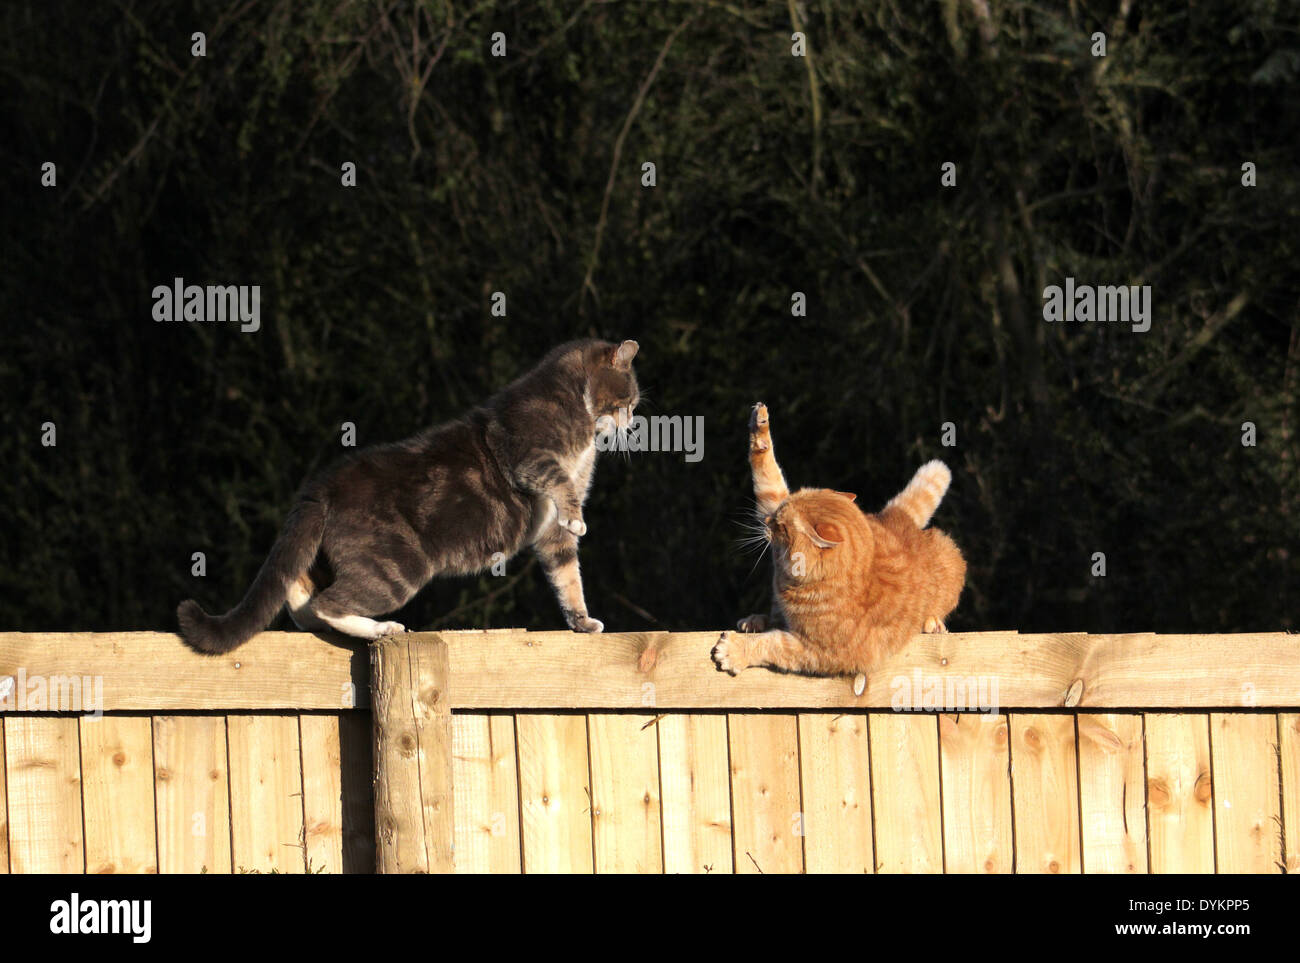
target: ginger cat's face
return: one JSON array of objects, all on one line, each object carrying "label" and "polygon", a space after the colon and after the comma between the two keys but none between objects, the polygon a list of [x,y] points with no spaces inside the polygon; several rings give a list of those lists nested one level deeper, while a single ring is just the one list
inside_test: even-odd
[{"label": "ginger cat's face", "polygon": [[825,489],[805,489],[790,495],[766,521],[765,525],[774,549],[777,577],[783,585],[829,577],[846,566],[857,566],[869,561],[872,535],[863,515],[853,503],[855,496]]}]

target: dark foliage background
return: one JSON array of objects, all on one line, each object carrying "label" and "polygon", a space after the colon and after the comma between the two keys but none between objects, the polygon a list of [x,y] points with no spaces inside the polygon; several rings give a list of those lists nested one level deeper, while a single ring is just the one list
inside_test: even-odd
[{"label": "dark foliage background", "polygon": [[[705,460],[643,453],[598,469],[582,556],[592,611],[612,629],[721,627],[765,604],[767,573],[735,548],[748,501],[744,422],[755,399],[770,404],[779,453],[792,483],[834,486],[881,505],[926,457],[945,457],[956,478],[936,522],[956,535],[971,569],[953,629],[1226,631],[1294,628],[1297,585],[1300,196],[1300,13],[1283,0],[878,3],[859,0],[619,2],[57,2],[25,0],[0,9],[1,317],[0,625],[7,629],[173,628],[175,603],[192,594],[212,610],[234,605],[255,573],[303,476],[340,452],[340,424],[355,421],[361,444],[397,438],[463,411],[563,339],[592,334],[639,339],[648,413],[705,416]],[[517,561],[509,577],[437,582],[402,616],[408,626],[562,625],[543,578]],[[1084,283],[1153,285],[1152,330],[1044,323],[1041,291],[1069,275]],[[263,330],[152,321],[151,289],[179,275],[192,284],[261,284]],[[809,57],[790,56],[793,30],[808,33]],[[508,293],[508,319],[488,313],[495,290]],[[208,553],[208,578],[190,576],[192,552]],[[791,292],[808,294],[808,317],[791,318]],[[208,57],[190,56],[192,31],[207,32]],[[58,164],[57,188],[39,186],[42,162]],[[943,162],[957,163],[958,187],[939,187]],[[339,185],[344,161],[358,164],[358,188]],[[508,57],[489,56],[492,32],[505,32]],[[57,448],[39,444],[44,421],[57,423]],[[1109,37],[1105,59],[1089,54],[1095,30]],[[1258,165],[1258,187],[1240,185],[1244,161]],[[1257,424],[1258,446],[1242,447],[1242,422]],[[657,187],[639,184],[645,160],[657,164]],[[1107,553],[1108,576],[1089,575],[1096,551]],[[957,446],[939,446],[945,421],[956,424]]]}]

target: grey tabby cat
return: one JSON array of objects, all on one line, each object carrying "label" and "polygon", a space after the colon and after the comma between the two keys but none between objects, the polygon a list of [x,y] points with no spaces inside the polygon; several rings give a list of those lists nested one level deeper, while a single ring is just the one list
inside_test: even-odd
[{"label": "grey tabby cat", "polygon": [[551,351],[536,367],[457,420],[398,442],[364,449],[310,479],[301,489],[280,535],[243,600],[224,616],[209,616],[193,599],[181,603],[177,611],[182,636],[192,648],[209,653],[229,652],[266,627],[284,603],[298,627],[311,632],[328,628],[369,641],[405,629],[401,624],[373,619],[401,608],[437,574],[473,574],[491,566],[495,552],[510,556],[532,546],[552,584],[571,630],[600,633],[604,625],[588,615],[578,566],[578,538],[587,532],[582,512],[594,470],[597,421],[609,417],[624,431],[640,396],[632,365],[638,342],[613,343],[591,339],[568,343]]}]

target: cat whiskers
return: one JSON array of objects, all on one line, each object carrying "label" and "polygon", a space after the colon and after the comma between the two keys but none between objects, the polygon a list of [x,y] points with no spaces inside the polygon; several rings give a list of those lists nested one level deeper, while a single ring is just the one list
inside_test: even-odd
[{"label": "cat whiskers", "polygon": [[748,576],[752,576],[766,556],[771,545],[771,539],[770,534],[766,526],[760,522],[746,522],[740,524],[748,533],[736,541],[742,555],[758,550],[758,554]]}]

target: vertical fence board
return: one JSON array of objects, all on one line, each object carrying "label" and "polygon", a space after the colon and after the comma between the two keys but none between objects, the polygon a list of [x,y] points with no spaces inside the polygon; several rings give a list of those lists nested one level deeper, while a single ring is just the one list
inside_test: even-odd
[{"label": "vertical fence board", "polygon": [[227,767],[226,721],[224,717],[204,716],[160,716],[153,718],[154,783],[157,812],[159,871],[163,873],[230,873],[232,869],[230,845],[230,797]]},{"label": "vertical fence board", "polygon": [[1013,714],[1010,718],[1012,741],[1011,758],[1017,873],[1081,873],[1079,810],[1076,761],[1075,720],[1073,715]]},{"label": "vertical fence board", "polygon": [[302,800],[304,815],[304,842],[308,872],[341,873],[343,866],[342,758],[339,716],[305,714],[298,717],[302,762]]},{"label": "vertical fence board", "polygon": [[80,740],[86,872],[99,874],[120,873],[149,874],[158,872],[153,775],[151,720],[146,717],[104,716],[98,719],[82,718],[79,729]]},{"label": "vertical fence board", "polygon": [[1009,751],[1009,728],[1006,716],[984,713],[943,714],[939,718],[945,872],[966,874],[1008,873],[1014,870]]},{"label": "vertical fence board", "polygon": [[342,820],[343,847],[342,868],[343,873],[374,874],[377,869],[376,838],[374,812],[374,787],[373,724],[369,711],[343,711],[339,718],[341,766]]},{"label": "vertical fence board", "polygon": [[1283,822],[1285,848],[1284,864],[1288,873],[1300,872],[1300,713],[1280,713],[1278,718],[1281,764]]},{"label": "vertical fence board", "polygon": [[801,807],[797,726],[797,716],[785,714],[730,714],[728,719],[733,815],[734,866],[737,873],[797,873],[803,870],[802,838],[798,835]]},{"label": "vertical fence board", "polygon": [[723,715],[672,713],[660,718],[655,728],[658,734],[662,799],[663,852],[665,873],[733,873],[727,720]]},{"label": "vertical fence board", "polygon": [[1147,873],[1147,855],[1143,729],[1141,716],[1133,714],[1080,714],[1077,719],[1083,852],[1082,865],[1085,873]]},{"label": "vertical fence board", "polygon": [[10,863],[13,873],[83,873],[85,868],[80,782],[78,720],[74,717],[9,717],[4,718],[6,775],[8,787]]},{"label": "vertical fence board", "polygon": [[661,814],[656,734],[652,715],[601,713],[587,716],[591,773],[594,868],[597,873],[661,873],[663,869],[661,845]]},{"label": "vertical fence board", "polygon": [[1150,844],[1150,868],[1153,873],[1215,873],[1212,783],[1208,715],[1201,714],[1148,713],[1144,718],[1147,766],[1147,797]]},{"label": "vertical fence board", "polygon": [[227,717],[229,747],[232,844],[232,859],[236,872],[258,872],[303,873],[305,869],[302,781],[298,719],[290,715],[259,715]]},{"label": "vertical fence board", "polygon": [[453,750],[456,834],[455,870],[459,873],[519,873],[521,869],[519,827],[520,823],[514,717],[507,715],[474,714],[453,715]]},{"label": "vertical fence board", "polygon": [[4,721],[0,718],[0,874],[9,874],[9,836],[8,813],[5,772],[5,754]]},{"label": "vertical fence board", "polygon": [[876,871],[883,873],[939,873],[943,871],[943,855],[938,738],[935,718],[931,714],[877,713],[869,716],[871,777],[874,820]]},{"label": "vertical fence board", "polygon": [[798,717],[803,810],[803,841],[806,871],[810,873],[872,873],[876,870],[872,835],[869,734],[865,713],[806,713]]},{"label": "vertical fence board", "polygon": [[589,873],[593,871],[592,836],[586,719],[580,715],[553,715],[525,713],[516,716],[522,826],[522,855],[524,871],[532,873]]},{"label": "vertical fence board", "polygon": [[1210,716],[1217,866],[1219,873],[1277,873],[1281,871],[1281,818],[1279,798],[1276,715],[1261,713],[1215,713]]}]

